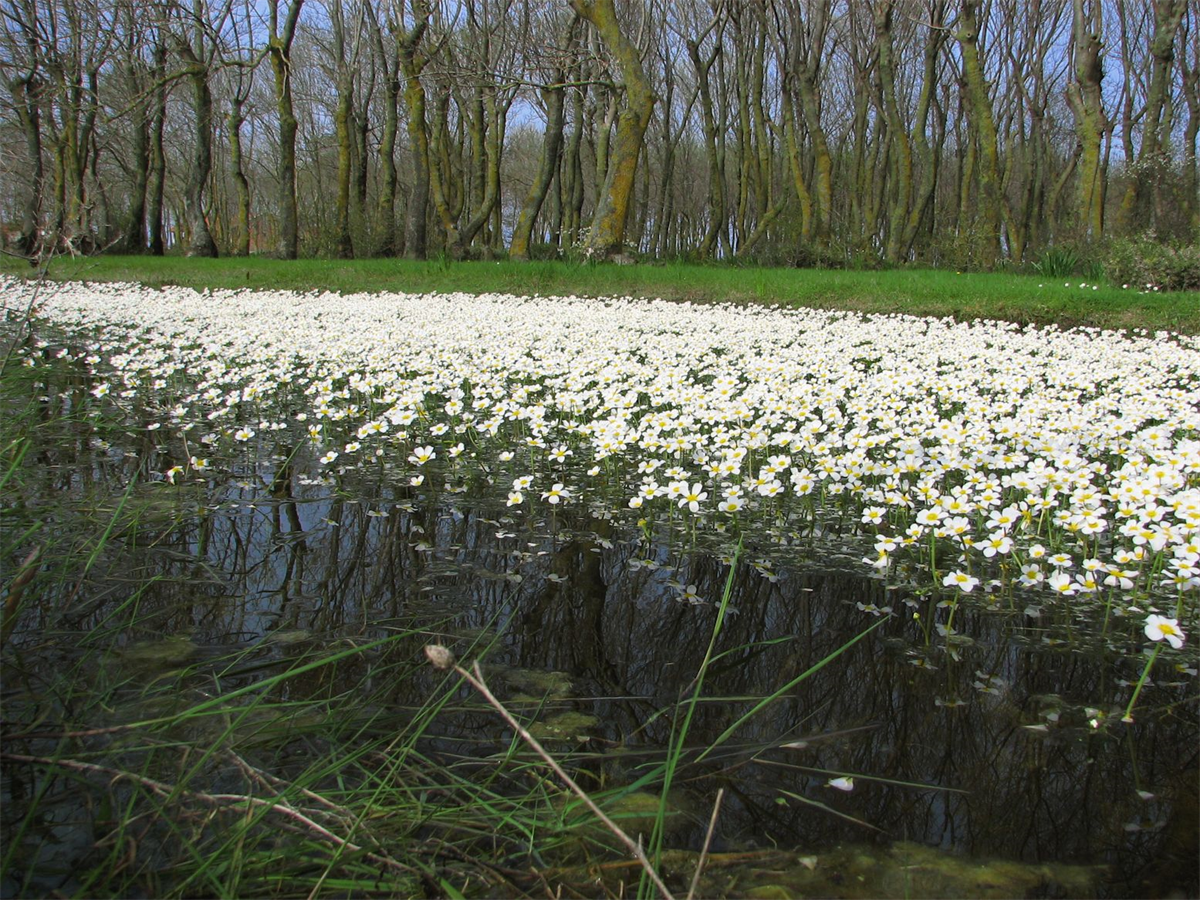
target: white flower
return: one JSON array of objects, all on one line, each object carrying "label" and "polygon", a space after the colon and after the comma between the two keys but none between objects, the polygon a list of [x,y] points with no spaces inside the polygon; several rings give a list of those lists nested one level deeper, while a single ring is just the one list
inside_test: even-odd
[{"label": "white flower", "polygon": [[978,578],[961,571],[955,570],[947,574],[942,581],[943,585],[947,587],[954,586],[958,587],[963,593],[969,593],[981,582]]},{"label": "white flower", "polygon": [[708,493],[702,489],[701,483],[693,483],[689,489],[686,482],[681,482],[683,488],[680,492],[679,507],[686,505],[692,513],[699,512],[701,502],[708,498]]},{"label": "white flower", "polygon": [[1047,583],[1051,589],[1060,594],[1070,596],[1077,592],[1079,585],[1073,580],[1069,574],[1059,569],[1049,576]]},{"label": "white flower", "polygon": [[886,514],[886,508],[873,506],[864,508],[861,517],[862,524],[880,524],[883,518]]},{"label": "white flower", "polygon": [[561,501],[570,499],[570,494],[562,483],[555,483],[549,491],[541,493],[542,499],[547,500],[551,505],[558,505]]},{"label": "white flower", "polygon": [[937,525],[943,516],[943,512],[940,508],[934,507],[933,508],[925,509],[919,512],[916,517],[916,522],[922,525]]},{"label": "white flower", "polygon": [[1147,638],[1156,642],[1165,640],[1175,649],[1181,649],[1187,635],[1179,628],[1177,619],[1167,618],[1156,614],[1152,614],[1147,617],[1144,630]]},{"label": "white flower", "polygon": [[431,446],[426,445],[415,448],[412,454],[408,457],[408,461],[416,465],[423,465],[430,460],[436,457],[436,453]]},{"label": "white flower", "polygon": [[854,791],[854,781],[853,777],[844,776],[830,779],[826,783],[827,787],[846,792]]}]

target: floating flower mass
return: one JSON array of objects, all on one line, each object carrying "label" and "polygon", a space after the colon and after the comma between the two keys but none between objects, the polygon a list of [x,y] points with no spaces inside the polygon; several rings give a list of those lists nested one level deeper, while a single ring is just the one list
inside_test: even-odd
[{"label": "floating flower mass", "polygon": [[[1048,329],[992,322],[622,299],[211,291],[72,283],[42,286],[37,315],[69,333],[72,358],[90,369],[91,403],[120,410],[137,403],[165,441],[182,438],[186,451],[162,477],[214,476],[215,461],[288,428],[314,452],[302,460],[315,478],[335,478],[380,460],[400,471],[397,483],[465,490],[473,471],[495,486],[501,505],[604,503],[639,517],[682,517],[693,526],[737,532],[764,521],[791,530],[814,529],[837,517],[869,550],[862,571],[890,578],[903,567],[922,569],[929,584],[985,596],[1000,584],[1052,598],[1106,594],[1143,613],[1165,603],[1177,618],[1192,614],[1200,573],[1200,342],[1184,335]],[[13,280],[0,283],[9,309],[25,309],[33,287]]]}]

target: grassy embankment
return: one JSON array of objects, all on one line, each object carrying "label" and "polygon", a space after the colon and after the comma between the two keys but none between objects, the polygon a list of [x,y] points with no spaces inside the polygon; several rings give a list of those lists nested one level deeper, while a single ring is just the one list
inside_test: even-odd
[{"label": "grassy embankment", "polygon": [[[51,278],[103,281],[134,281],[151,285],[182,285],[196,288],[334,290],[344,293],[388,291],[659,297],[670,300],[758,302],[788,306],[953,317],[960,319],[992,318],[1025,323],[1164,330],[1200,334],[1200,292],[1154,294],[1089,281],[1010,273],[962,274],[946,271],[907,269],[881,271],[803,270],[679,264],[622,266],[577,264],[565,262],[419,262],[389,259],[349,261],[315,260],[286,261],[264,258],[191,259],[177,256],[162,257],[103,256],[53,259],[47,272]],[[2,272],[25,275],[32,271],[11,259],[0,266]]]}]

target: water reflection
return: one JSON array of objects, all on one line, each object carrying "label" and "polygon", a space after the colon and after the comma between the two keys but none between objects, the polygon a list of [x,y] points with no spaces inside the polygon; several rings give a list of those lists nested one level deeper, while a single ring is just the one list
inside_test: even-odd
[{"label": "water reflection", "polygon": [[[155,497],[76,581],[25,614],[12,641],[30,650],[47,627],[88,635],[136,592],[138,625],[121,638],[129,643],[180,634],[196,649],[261,644],[265,659],[286,658],[309,640],[368,639],[414,617],[466,659],[482,655],[489,675],[510,702],[545,701],[543,719],[569,708],[579,713],[560,746],[608,780],[634,779],[670,740],[675,706],[689,690],[712,635],[717,605],[728,583],[730,611],[688,740],[698,748],[708,745],[752,707],[877,621],[867,610],[892,607],[897,613],[830,665],[815,672],[747,722],[718,752],[682,767],[683,808],[695,811],[696,824],[679,840],[697,845],[704,811],[719,786],[727,790],[715,850],[778,846],[806,851],[848,842],[904,840],[978,856],[1107,866],[1108,891],[1115,895],[1196,892],[1197,711],[1194,681],[1175,683],[1166,666],[1143,694],[1137,726],[1116,723],[1140,666],[1066,623],[1043,622],[1019,614],[958,610],[952,642],[926,630],[933,612],[923,598],[907,598],[876,581],[827,570],[820,558],[800,556],[768,566],[739,559],[735,571],[719,554],[690,551],[686,539],[648,542],[640,531],[585,514],[526,517],[492,503],[393,487],[384,479],[345,490],[312,483],[276,460],[221,486],[151,486]],[[43,491],[50,494],[129,482],[148,459],[100,456],[93,466],[66,471],[48,459]],[[508,740],[493,715],[478,711],[447,717],[444,748],[486,748]],[[392,700],[398,708],[417,704],[429,681],[398,681]],[[512,674],[527,670],[564,673],[558,687]],[[852,793],[829,787],[832,776],[854,775]]]}]

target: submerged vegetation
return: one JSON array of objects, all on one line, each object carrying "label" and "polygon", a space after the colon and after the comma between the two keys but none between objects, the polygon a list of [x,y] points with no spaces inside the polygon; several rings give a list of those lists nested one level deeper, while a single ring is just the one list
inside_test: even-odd
[{"label": "submerged vegetation", "polygon": [[[76,895],[580,895],[828,893],[835,869],[887,894],[1010,895],[1044,891],[1162,890],[1141,874],[1187,847],[1186,789],[1173,786],[1196,736],[1196,601],[1200,578],[1200,343],[1188,336],[615,299],[160,290],[116,284],[6,282],[0,479],[4,521],[4,893]],[[985,769],[1009,786],[1031,769],[1089,767],[1104,790],[1062,802],[1104,824],[1105,857],[1066,846],[1050,860],[1001,843],[966,796]],[[958,743],[996,743],[971,771],[898,751],[919,720]],[[854,848],[877,828],[902,838],[911,826],[927,842],[1013,859],[975,867],[911,844],[876,853]],[[940,678],[931,692],[870,707],[916,677]],[[1043,821],[1039,794],[1029,825],[1071,840],[1073,829]],[[973,835],[958,844],[936,830],[964,816]],[[809,849],[815,816],[840,844]],[[786,863],[760,848],[764,840],[795,846]],[[868,701],[833,697],[850,675]],[[860,741],[879,729],[880,756]],[[591,658],[612,651],[623,669]]]}]

